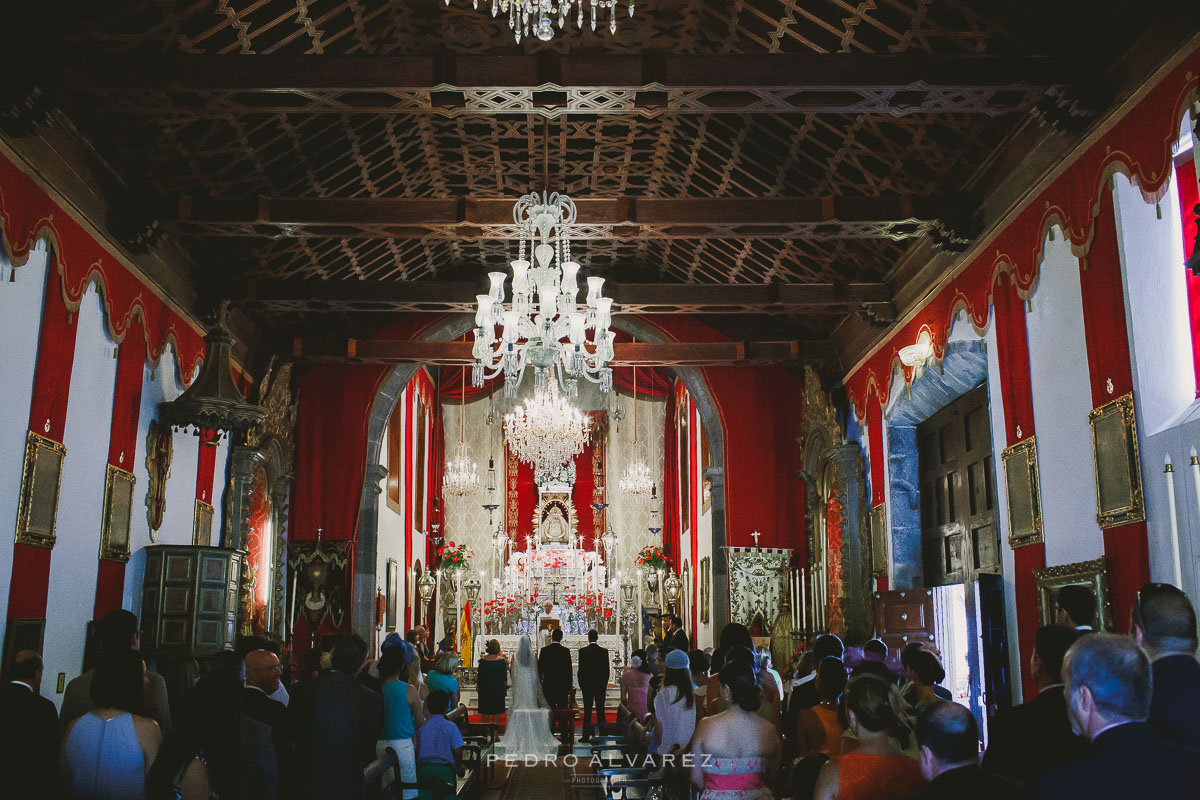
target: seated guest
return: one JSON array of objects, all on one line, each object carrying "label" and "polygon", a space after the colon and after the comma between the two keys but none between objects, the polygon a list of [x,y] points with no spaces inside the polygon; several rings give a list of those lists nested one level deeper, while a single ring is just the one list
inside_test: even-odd
[{"label": "seated guest", "polygon": [[417,731],[415,743],[418,782],[422,787],[419,793],[421,800],[432,800],[439,795],[432,787],[442,786],[450,787],[452,793],[456,783],[455,776],[462,773],[462,751],[464,741],[458,727],[445,718],[449,703],[449,696],[441,690],[432,690],[427,701],[428,720]]},{"label": "seated guest", "polygon": [[[140,647],[140,634],[136,615],[128,611],[118,609],[108,613],[96,625],[96,633],[101,651],[101,660],[106,656],[138,651]],[[166,684],[162,677],[155,673],[146,671],[144,675],[141,699],[134,710],[140,715],[155,719],[163,736],[170,732],[171,718]],[[64,695],[59,719],[65,724],[85,714],[93,708],[91,699],[90,686],[95,670],[89,670],[68,683]]]},{"label": "seated guest", "polygon": [[1086,741],[1073,734],[1068,718],[1061,673],[1063,660],[1069,648],[1081,634],[1073,629],[1054,625],[1039,628],[1036,634],[1034,651],[1031,657],[1031,674],[1040,694],[1034,700],[1000,712],[992,719],[988,748],[983,760],[983,769],[1026,783],[1047,768],[1082,754],[1086,749]]},{"label": "seated guest", "polygon": [[0,717],[4,722],[0,729],[0,783],[11,797],[51,798],[56,796],[59,788],[58,759],[60,727],[56,709],[53,703],[40,695],[43,666],[42,658],[34,651],[24,650],[16,653],[9,669],[10,682],[0,687]]},{"label": "seated guest", "polygon": [[1200,665],[1195,656],[1197,649],[1197,624],[1195,611],[1188,597],[1179,589],[1168,584],[1149,584],[1140,590],[1132,610],[1131,633],[1147,653],[1152,662],[1153,692],[1149,721],[1163,738],[1194,749],[1200,749]]},{"label": "seated guest", "polygon": [[1066,655],[1063,672],[1069,717],[1074,731],[1091,742],[1087,754],[1050,769],[1032,782],[1028,796],[1033,799],[1074,797],[1102,800],[1110,798],[1175,797],[1200,785],[1200,760],[1195,752],[1163,739],[1146,720],[1151,706],[1151,665],[1145,652],[1129,637],[1093,633],[1077,640]]},{"label": "seated guest", "polygon": [[783,690],[783,685],[781,676],[773,667],[773,661],[770,649],[764,646],[758,646],[755,651],[759,674],[766,673],[771,676],[776,688],[776,695],[782,706]]},{"label": "seated guest", "polygon": [[645,650],[639,649],[632,652],[629,668],[624,671],[619,681],[621,696],[621,702],[636,720],[641,721],[648,715],[649,711],[647,700],[647,693],[652,673],[649,667],[644,663]]},{"label": "seated guest", "polygon": [[820,663],[817,672],[816,686],[822,701],[812,708],[798,710],[796,717],[796,756],[801,757],[817,752],[836,757],[841,754],[843,733],[839,718],[839,703],[848,680],[842,660],[828,656]]},{"label": "seated guest", "polygon": [[1056,623],[1061,626],[1085,632],[1093,632],[1097,605],[1096,596],[1086,587],[1079,585],[1067,585],[1060,590],[1057,597],[1057,608]]},{"label": "seated guest", "polygon": [[487,640],[485,655],[480,658],[477,673],[478,710],[483,722],[498,722],[498,717],[506,712],[509,667],[497,639]]},{"label": "seated guest", "polygon": [[749,629],[739,623],[729,623],[721,631],[718,641],[718,647],[714,650],[710,670],[707,692],[707,713],[711,715],[721,712],[726,708],[721,692],[719,673],[725,662],[727,653],[734,648],[742,648],[752,654],[754,645]]},{"label": "seated guest", "polygon": [[1004,778],[982,771],[978,762],[979,737],[976,719],[967,707],[950,702],[931,705],[917,718],[915,736],[920,748],[919,762],[922,775],[929,783],[911,797],[918,800],[1016,800],[1020,792],[1019,785]]},{"label": "seated guest", "polygon": [[359,636],[344,636],[337,641],[331,655],[331,669],[295,688],[289,708],[297,769],[297,787],[301,797],[322,800],[332,797],[360,800],[365,796],[364,767],[375,759],[376,745],[383,722],[383,705],[379,694],[359,684],[354,678],[367,654],[367,644]]},{"label": "seated guest", "polygon": [[66,728],[60,755],[61,776],[67,797],[103,800],[135,800],[146,797],[146,776],[155,761],[162,743],[162,736],[158,724],[152,719],[135,714],[133,710],[141,707],[144,688],[144,665],[139,654],[133,650],[106,653],[96,668],[89,673],[89,711],[69,723]]},{"label": "seated guest", "polygon": [[[242,715],[265,725],[270,729],[273,748],[276,758],[277,773],[281,782],[287,783],[289,777],[292,773],[291,754],[291,739],[286,706],[271,697],[279,686],[282,669],[279,657],[268,649],[253,650],[245,656],[245,686],[242,699]],[[286,796],[290,791],[283,791]]]},{"label": "seated guest", "polygon": [[459,684],[453,673],[460,661],[457,655],[451,652],[443,652],[437,657],[434,667],[426,677],[425,682],[430,692],[441,690],[448,695],[451,709],[457,708],[459,701]]},{"label": "seated guest", "polygon": [[949,692],[944,689],[941,693],[937,691],[946,675],[939,658],[927,648],[923,647],[910,653],[905,664],[905,676],[910,684],[904,695],[904,699],[914,710],[914,714],[920,714],[928,705],[949,700]]},{"label": "seated guest", "polygon": [[826,763],[819,772],[813,800],[900,800],[907,797],[919,788],[923,781],[918,763],[899,749],[892,738],[899,738],[905,746],[910,733],[910,725],[898,688],[873,675],[863,675],[848,681],[845,693],[846,716],[857,741],[857,747]]},{"label": "seated guest", "polygon": [[794,710],[802,708],[810,708],[818,704],[821,698],[814,684],[817,666],[826,658],[833,657],[840,661],[844,659],[845,649],[842,640],[834,634],[823,634],[815,640],[812,651],[813,657],[811,671],[799,676],[793,680],[793,687],[790,693],[790,707]]},{"label": "seated guest", "polygon": [[701,799],[771,797],[771,790],[778,782],[778,773],[782,752],[780,737],[774,725],[762,719],[757,713],[762,701],[762,688],[755,673],[753,659],[736,657],[725,660],[718,674],[725,710],[699,721],[692,739],[691,782],[702,791]]},{"label": "seated guest", "polygon": [[654,699],[655,740],[658,744],[658,753],[685,752],[690,742],[695,729],[696,721],[695,701],[688,656],[683,650],[677,649],[668,652],[665,665],[664,685]]},{"label": "seated guest", "polygon": [[[414,737],[417,730],[424,724],[425,714],[420,695],[420,688],[408,680],[410,669],[417,669],[415,654],[411,664],[407,659],[405,649],[393,647],[385,651],[379,663],[384,711],[384,723],[376,751],[381,757],[388,748],[396,753],[400,769],[399,780],[404,783],[417,783]],[[404,789],[404,800],[411,800],[417,796],[416,790]],[[404,648],[411,647],[405,642]]]},{"label": "seated guest", "polygon": [[887,666],[886,661],[888,650],[886,643],[879,639],[872,639],[863,644],[863,659],[850,671],[851,678],[861,674],[874,674],[890,682],[899,682],[899,677]]}]

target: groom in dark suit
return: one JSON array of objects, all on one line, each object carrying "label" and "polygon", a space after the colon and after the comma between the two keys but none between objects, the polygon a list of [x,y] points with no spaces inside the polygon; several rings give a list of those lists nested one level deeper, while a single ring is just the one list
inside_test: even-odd
[{"label": "groom in dark suit", "polygon": [[591,737],[591,729],[592,710],[594,706],[597,714],[596,730],[602,729],[605,719],[605,698],[609,677],[609,651],[597,644],[598,634],[594,629],[588,632],[589,645],[579,650],[578,680],[583,699],[584,714],[583,719],[583,741],[587,742]]},{"label": "groom in dark suit", "polygon": [[[543,692],[547,701],[555,711],[568,708],[572,685],[572,664],[570,651],[561,644],[563,633],[559,628],[552,632],[552,642],[541,649],[538,658],[538,670]],[[565,740],[569,741],[570,736]]]}]

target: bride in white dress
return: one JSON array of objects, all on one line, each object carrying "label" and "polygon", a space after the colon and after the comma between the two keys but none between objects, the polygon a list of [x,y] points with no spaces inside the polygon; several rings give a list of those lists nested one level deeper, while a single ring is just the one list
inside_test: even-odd
[{"label": "bride in white dress", "polygon": [[551,733],[549,708],[542,693],[530,636],[522,636],[512,667],[513,704],[507,715],[508,721],[505,733],[497,747],[497,755],[502,758],[519,759],[531,756],[546,760],[555,758],[559,750],[559,742]]}]

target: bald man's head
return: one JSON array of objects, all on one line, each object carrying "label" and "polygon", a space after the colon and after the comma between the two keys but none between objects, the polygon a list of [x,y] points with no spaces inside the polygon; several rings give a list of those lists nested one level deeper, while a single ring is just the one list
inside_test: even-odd
[{"label": "bald man's head", "polygon": [[249,652],[245,659],[246,685],[257,687],[269,695],[273,693],[279,688],[281,672],[281,665],[278,656],[268,650],[259,649]]}]

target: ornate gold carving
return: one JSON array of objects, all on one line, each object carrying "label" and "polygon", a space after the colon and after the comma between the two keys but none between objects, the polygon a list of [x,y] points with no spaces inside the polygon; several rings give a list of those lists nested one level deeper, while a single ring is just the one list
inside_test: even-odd
[{"label": "ornate gold carving", "polygon": [[171,473],[171,465],[173,454],[173,439],[171,429],[157,420],[152,420],[149,427],[146,443],[146,464],[148,475],[148,484],[145,502],[151,540],[157,542],[157,533],[162,524],[165,510],[165,485]]},{"label": "ornate gold carving", "polygon": [[212,505],[202,500],[196,499],[194,508],[192,544],[200,546],[212,546],[212,532],[214,509]]},{"label": "ornate gold carving", "polygon": [[130,532],[134,493],[136,478],[132,473],[110,464],[107,467],[99,558],[103,560],[126,562],[130,559]]},{"label": "ornate gold carving", "polygon": [[62,463],[67,449],[63,444],[30,431],[27,437],[16,531],[16,542],[50,549],[55,545],[57,508],[60,491]]},{"label": "ornate gold carving", "polygon": [[711,558],[707,556],[700,559],[700,585],[699,589],[700,597],[700,621],[707,624],[710,620],[710,600]]},{"label": "ornate gold carving", "polygon": [[296,410],[292,400],[291,386],[292,363],[284,363],[273,370],[269,370],[260,383],[259,388],[260,405],[264,410],[266,415],[263,421],[250,430],[245,441],[250,448],[260,449],[267,440],[274,438],[279,442],[282,450],[285,469],[290,470],[293,464],[294,442],[294,434],[296,422]]},{"label": "ornate gold carving", "polygon": [[[810,454],[809,444],[821,436],[813,434],[822,434],[826,442],[825,446],[829,447],[841,443],[841,430],[836,417],[836,413],[827,394],[821,388],[820,378],[812,367],[806,365],[804,369],[803,386],[803,418],[801,435],[802,455],[807,458]],[[811,464],[805,458],[804,468],[812,471],[815,467],[815,463]]]},{"label": "ornate gold carving", "polygon": [[1091,561],[1052,566],[1034,570],[1036,584],[1038,589],[1039,611],[1042,625],[1055,625],[1058,592],[1064,587],[1070,585],[1082,585],[1089,589],[1097,599],[1096,630],[1115,631],[1115,623],[1106,558],[1101,558]]},{"label": "ornate gold carving", "polygon": [[575,516],[570,494],[546,492],[540,496],[537,509],[533,519],[533,529],[535,537],[539,537],[542,543],[558,543],[574,545],[578,530],[578,522]]},{"label": "ornate gold carving", "polygon": [[1014,549],[1043,542],[1043,522],[1040,504],[1040,483],[1035,435],[1002,450],[1002,461],[1004,465],[1009,523],[1009,545]]},{"label": "ornate gold carving", "polygon": [[1145,507],[1140,466],[1135,406],[1132,393],[1128,393],[1090,412],[1097,498],[1097,520],[1101,528],[1107,529],[1145,520]]},{"label": "ornate gold carving", "polygon": [[871,575],[877,578],[886,577],[888,573],[889,560],[887,547],[888,543],[886,520],[886,503],[881,503],[871,509],[869,526],[870,534]]}]

